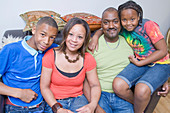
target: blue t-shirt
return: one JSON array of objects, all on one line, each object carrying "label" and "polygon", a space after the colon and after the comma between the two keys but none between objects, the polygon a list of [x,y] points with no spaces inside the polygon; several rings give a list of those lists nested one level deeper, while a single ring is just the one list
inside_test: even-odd
[{"label": "blue t-shirt", "polygon": [[[28,40],[32,37],[30,36],[26,36],[24,40],[18,42],[7,44],[9,45],[4,46],[0,52],[0,78],[2,75],[3,82],[8,86],[16,88],[27,89],[31,89],[38,94],[38,95],[37,99],[30,102],[31,103],[26,103],[21,100],[17,98],[11,97],[10,96],[8,97],[11,102],[16,105],[21,106],[31,106],[39,104],[43,99],[43,98],[40,91],[40,79],[42,63],[42,58],[45,52],[39,51],[37,51],[29,46],[26,42]],[[52,45],[52,47],[56,47],[59,45]]]}]

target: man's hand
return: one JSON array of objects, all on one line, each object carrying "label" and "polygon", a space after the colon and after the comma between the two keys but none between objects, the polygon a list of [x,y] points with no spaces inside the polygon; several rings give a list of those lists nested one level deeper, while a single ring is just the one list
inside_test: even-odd
[{"label": "man's hand", "polygon": [[91,52],[92,51],[93,54],[96,48],[96,52],[98,49],[98,39],[96,39],[93,37],[89,43],[88,48]]},{"label": "man's hand", "polygon": [[34,100],[37,99],[38,94],[36,93],[30,89],[21,89],[19,96],[19,100],[20,99],[25,102],[28,103],[30,103],[34,98]]},{"label": "man's hand", "polygon": [[106,113],[98,104],[97,107],[95,111],[95,113]]},{"label": "man's hand", "polygon": [[166,97],[169,92],[170,88],[169,89],[168,81],[166,81],[163,86],[162,89],[162,91],[158,91],[157,94],[158,95],[164,97]]}]

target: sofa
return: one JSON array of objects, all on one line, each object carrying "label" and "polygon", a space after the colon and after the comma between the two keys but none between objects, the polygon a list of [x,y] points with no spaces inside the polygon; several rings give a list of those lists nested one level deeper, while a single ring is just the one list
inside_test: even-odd
[{"label": "sofa", "polygon": [[[10,43],[17,40],[21,40],[27,35],[32,35],[30,31],[23,32],[23,30],[21,29],[18,29],[14,30],[7,30],[4,34],[2,41],[2,45],[4,45],[8,43]],[[152,113],[158,102],[160,98],[161,97],[156,94],[158,90],[162,89],[161,88],[161,87],[159,88],[153,93],[150,101],[144,113]],[[0,113],[4,113],[4,98],[6,98],[5,96],[1,95],[0,96]],[[59,44],[61,43],[62,39],[62,31],[59,31],[57,36],[54,42],[54,43]],[[92,34],[94,33],[93,31]],[[133,88],[132,89],[133,91]]]}]

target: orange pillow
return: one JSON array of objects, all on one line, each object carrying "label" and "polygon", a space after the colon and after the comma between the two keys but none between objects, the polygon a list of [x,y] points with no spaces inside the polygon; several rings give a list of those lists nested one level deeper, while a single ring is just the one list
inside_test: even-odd
[{"label": "orange pillow", "polygon": [[65,22],[60,18],[60,14],[56,13],[53,11],[30,11],[23,14],[20,14],[20,16],[26,23],[26,25],[24,29],[23,28],[23,32],[27,31],[32,30],[32,27],[37,23],[39,19],[45,16],[47,16],[51,17],[57,22],[58,28],[59,31],[63,29],[66,23],[67,22]]},{"label": "orange pillow", "polygon": [[71,18],[75,17],[80,18],[86,21],[87,22],[89,26],[91,31],[94,31],[101,28],[101,18],[96,16],[92,14],[86,13],[71,13],[73,14],[69,14],[61,17],[64,21],[68,22]]}]

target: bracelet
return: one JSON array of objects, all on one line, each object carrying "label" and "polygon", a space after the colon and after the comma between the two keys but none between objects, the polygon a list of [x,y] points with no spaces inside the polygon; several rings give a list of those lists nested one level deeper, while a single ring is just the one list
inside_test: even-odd
[{"label": "bracelet", "polygon": [[60,103],[55,103],[52,107],[52,111],[55,113],[57,113],[57,110],[63,107]]}]

